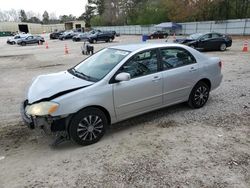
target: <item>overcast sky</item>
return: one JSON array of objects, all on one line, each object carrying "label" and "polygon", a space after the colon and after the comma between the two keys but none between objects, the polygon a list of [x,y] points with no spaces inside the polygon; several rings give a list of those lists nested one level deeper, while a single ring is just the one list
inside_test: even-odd
[{"label": "overcast sky", "polygon": [[78,17],[84,12],[86,3],[87,3],[87,0],[0,0],[0,8],[1,10],[5,10],[16,9],[16,10],[23,9],[26,11],[32,11],[36,13],[40,13],[42,15],[45,10],[46,10],[50,13],[54,12],[57,16],[58,18],[60,15],[67,14],[65,15],[73,14],[73,15]]}]

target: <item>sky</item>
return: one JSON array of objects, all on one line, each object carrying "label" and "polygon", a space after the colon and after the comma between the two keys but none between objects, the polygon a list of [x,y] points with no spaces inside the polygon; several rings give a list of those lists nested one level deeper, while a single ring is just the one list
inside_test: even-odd
[{"label": "sky", "polygon": [[23,9],[26,11],[32,11],[36,13],[40,13],[42,15],[45,10],[46,10],[50,13],[55,13],[57,17],[64,14],[68,15],[71,14],[78,17],[84,12],[86,3],[87,3],[87,0],[70,0],[72,1],[66,0],[16,0],[0,0],[0,10],[7,10],[14,9],[16,10]]}]

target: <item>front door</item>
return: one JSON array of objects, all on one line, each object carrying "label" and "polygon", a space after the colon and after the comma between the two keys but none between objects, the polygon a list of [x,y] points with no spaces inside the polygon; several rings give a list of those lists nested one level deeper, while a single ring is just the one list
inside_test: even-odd
[{"label": "front door", "polygon": [[212,38],[212,34],[207,34],[205,35],[201,38],[200,39],[198,43],[198,48],[200,49],[209,50],[213,49],[213,44],[211,42]]},{"label": "front door", "polygon": [[114,99],[114,103],[117,119],[120,120],[128,118],[137,115],[141,113],[146,112],[159,107],[162,106],[162,99],[163,85],[162,72],[158,72],[159,68],[158,56],[157,50],[149,50],[147,51],[141,52],[135,55],[122,66],[118,72],[128,72],[131,76],[131,80],[117,83],[113,83]]}]

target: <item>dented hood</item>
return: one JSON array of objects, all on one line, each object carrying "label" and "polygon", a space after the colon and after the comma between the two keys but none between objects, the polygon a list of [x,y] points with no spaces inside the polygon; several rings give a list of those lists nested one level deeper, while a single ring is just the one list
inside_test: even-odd
[{"label": "dented hood", "polygon": [[87,81],[76,77],[66,71],[61,72],[52,74],[38,76],[33,82],[30,87],[28,91],[28,100],[30,104],[38,101],[55,98],[67,93],[86,87],[93,84],[93,82]]}]

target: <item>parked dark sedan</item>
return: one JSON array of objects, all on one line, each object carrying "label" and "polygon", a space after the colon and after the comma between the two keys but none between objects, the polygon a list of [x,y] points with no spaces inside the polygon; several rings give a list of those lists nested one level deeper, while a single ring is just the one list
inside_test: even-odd
[{"label": "parked dark sedan", "polygon": [[22,38],[16,42],[18,43],[16,44],[24,46],[27,44],[37,44],[45,42],[44,38],[40,36],[35,36],[31,35],[24,38]]},{"label": "parked dark sedan", "polygon": [[81,33],[78,34],[72,37],[72,40],[76,42],[83,40],[87,41],[89,38],[89,36],[94,34],[98,32],[102,32],[99,30],[92,30],[92,31]]},{"label": "parked dark sedan", "polygon": [[50,39],[57,39],[62,35],[64,31],[56,31],[58,32],[54,32],[50,34]]},{"label": "parked dark sedan", "polygon": [[232,44],[232,39],[230,36],[223,34],[213,32],[211,33],[204,33],[206,34],[199,33],[193,34],[183,39],[176,39],[175,42],[187,45],[198,50],[216,50],[225,51],[228,46],[229,48]]},{"label": "parked dark sedan", "polygon": [[114,40],[115,36],[113,33],[109,32],[98,31],[94,34],[92,34],[88,36],[88,41],[91,43],[96,43],[97,41],[101,41],[110,42]]},{"label": "parked dark sedan", "polygon": [[168,33],[164,31],[156,31],[152,33],[153,34],[148,35],[148,39],[158,39],[161,38],[159,39],[166,38],[168,37]]},{"label": "parked dark sedan", "polygon": [[67,32],[63,32],[62,35],[59,36],[59,38],[60,40],[71,39],[76,35],[80,33],[79,32],[69,31],[65,31]]}]

